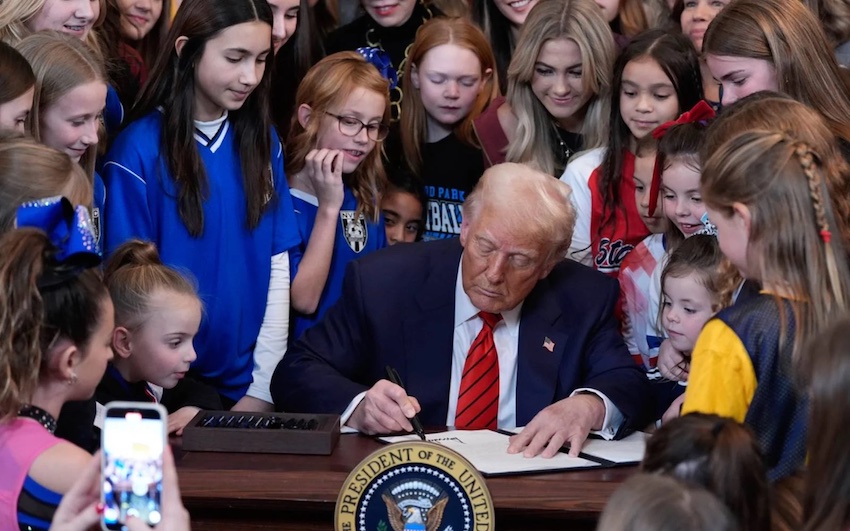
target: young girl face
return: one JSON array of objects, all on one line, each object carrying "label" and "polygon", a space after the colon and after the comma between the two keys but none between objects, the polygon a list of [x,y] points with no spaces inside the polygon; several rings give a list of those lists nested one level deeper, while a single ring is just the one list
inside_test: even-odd
[{"label": "young girl face", "polygon": [[272,32],[272,41],[275,55],[283,45],[291,38],[295,31],[297,26],[300,0],[267,0],[272,10],[274,21]]},{"label": "young girl face", "polygon": [[422,226],[423,212],[423,206],[416,196],[408,192],[400,190],[395,190],[384,195],[382,200],[381,207],[385,222],[386,236],[390,246],[400,242],[415,242]]},{"label": "young girl face", "polygon": [[[368,131],[367,125],[375,129],[382,123],[386,102],[386,96],[362,87],[356,87],[341,105],[332,105],[326,113],[310,118],[321,120],[317,141],[317,148],[339,150],[343,151],[343,162],[342,173],[353,173],[363,159],[375,148],[376,141]],[[352,134],[359,127],[359,131]]]},{"label": "young girl face", "polygon": [[193,345],[193,339],[199,328],[201,317],[201,306],[197,297],[172,291],[158,290],[152,294],[149,303],[150,315],[141,326],[130,332],[131,355],[129,359],[133,368],[133,377],[167,388],[173,388],[186,374],[190,365],[197,357]]},{"label": "young girl face", "polygon": [[700,332],[705,324],[714,314],[715,301],[712,295],[701,282],[700,275],[694,271],[682,277],[666,276],[663,288],[662,324],[667,332],[673,347],[682,352],[688,352],[692,351]]},{"label": "young girl face", "polygon": [[30,19],[25,22],[26,26],[34,32],[49,30],[53,30],[69,34],[81,39],[86,37],[100,13],[100,0],[46,0],[42,8]]},{"label": "young girl face", "polygon": [[721,104],[725,106],[730,104],[753,93],[761,91],[778,91],[778,85],[776,73],[774,66],[766,60],[727,56],[720,56],[709,54],[706,58],[706,62],[713,77],[720,83],[722,91]]},{"label": "young girl face", "polygon": [[629,61],[625,66],[622,77],[622,84],[619,98],[621,118],[627,126],[635,140],[640,140],[649,135],[658,126],[677,117],[679,113],[679,104],[677,95],[673,84],[659,64],[651,57],[645,56]]},{"label": "young girl face", "polygon": [[693,161],[687,161],[680,158],[673,158],[662,174],[662,191],[663,211],[668,218],[687,238],[703,228],[702,217],[707,212],[699,190],[700,172]]},{"label": "young girl face", "polygon": [[149,34],[158,21],[162,14],[163,0],[116,0],[117,5],[120,13],[120,29],[122,36],[129,40],[134,41],[140,40]]},{"label": "young girl face", "polygon": [[21,95],[0,105],[0,130],[15,131],[21,133],[25,133],[25,127],[26,121],[32,109],[34,93],[34,87],[31,87]]},{"label": "young girl face", "polygon": [[470,112],[482,89],[483,77],[480,60],[475,53],[468,49],[452,44],[443,44],[430,49],[411,71],[411,81],[420,92],[422,102],[428,116],[428,122],[444,128],[450,128],[465,118]]},{"label": "young girl face", "polygon": [[564,129],[575,131],[580,129],[585,107],[592,94],[585,91],[582,82],[582,54],[576,42],[570,39],[557,39],[547,41],[542,45],[536,61],[531,83],[532,91],[546,109]]},{"label": "young girl face", "polygon": [[369,16],[380,25],[384,27],[395,27],[403,25],[411,16],[416,4],[416,0],[362,0],[363,7]]},{"label": "young girl face", "polygon": [[616,19],[618,15],[620,4],[620,0],[595,0],[597,5],[599,6],[603,13],[603,16],[609,23]]},{"label": "young girl face", "polygon": [[105,104],[107,88],[103,81],[93,81],[74,88],[61,96],[50,106],[39,111],[41,143],[68,154],[77,163],[88,149],[98,144],[98,130],[101,123],[101,115]]},{"label": "young girl face", "polygon": [[635,187],[635,198],[638,211],[643,221],[647,228],[651,233],[656,234],[664,232],[666,228],[666,221],[662,212],[660,201],[656,200],[657,203],[653,215],[649,216],[650,190],[649,184],[639,177],[634,175]]},{"label": "young girl face", "polygon": [[[267,23],[252,21],[235,25],[224,29],[206,43],[203,53],[195,68],[195,120],[210,121],[221,117],[225,110],[232,111],[239,110],[262,79],[265,71],[267,57],[270,52],[271,28]],[[178,47],[182,49],[180,42],[181,37],[178,41]]]},{"label": "young girl face", "polygon": [[684,7],[680,19],[682,33],[689,38],[698,52],[702,50],[702,44],[704,35],[710,23],[723,8],[728,4],[730,0],[684,0]]}]

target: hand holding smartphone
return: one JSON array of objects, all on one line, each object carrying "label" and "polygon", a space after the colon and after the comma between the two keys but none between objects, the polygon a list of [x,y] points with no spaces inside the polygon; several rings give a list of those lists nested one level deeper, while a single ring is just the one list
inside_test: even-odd
[{"label": "hand holding smartphone", "polygon": [[[89,531],[100,522],[102,510],[101,499],[101,481],[102,455],[98,451],[93,457],[91,463],[69,491],[64,495],[51,523],[50,531]],[[163,455],[163,495],[162,506],[163,520],[153,529],[165,531],[191,531],[189,513],[182,504],[174,459],[170,449],[166,446]],[[129,531],[150,531],[151,528],[137,519],[131,519],[127,524]]]},{"label": "hand holding smartphone", "polygon": [[103,507],[102,528],[107,531],[128,531],[127,518],[132,516],[151,526],[156,526],[162,520],[163,476],[163,457],[167,433],[167,412],[161,405],[152,403],[112,402],[106,406],[101,442],[102,456],[101,478]]}]

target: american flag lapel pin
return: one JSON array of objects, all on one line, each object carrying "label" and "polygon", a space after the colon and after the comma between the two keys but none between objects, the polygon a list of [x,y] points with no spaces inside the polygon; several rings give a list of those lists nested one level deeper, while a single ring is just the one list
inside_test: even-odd
[{"label": "american flag lapel pin", "polygon": [[554,351],[555,344],[547,335],[544,339],[543,344],[542,346],[551,353]]}]

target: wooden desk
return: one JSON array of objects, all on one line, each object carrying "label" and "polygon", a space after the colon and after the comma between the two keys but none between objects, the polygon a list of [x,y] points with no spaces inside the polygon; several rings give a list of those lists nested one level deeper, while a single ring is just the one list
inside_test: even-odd
[{"label": "wooden desk", "polygon": [[[338,494],[348,474],[362,459],[383,445],[373,439],[355,434],[342,435],[333,456],[317,456],[186,452],[175,444],[175,454],[184,504],[191,513],[194,529],[205,531],[229,530],[333,530],[333,512]],[[609,496],[636,468],[625,468],[492,478],[486,480],[496,507],[497,530],[592,529]]]}]

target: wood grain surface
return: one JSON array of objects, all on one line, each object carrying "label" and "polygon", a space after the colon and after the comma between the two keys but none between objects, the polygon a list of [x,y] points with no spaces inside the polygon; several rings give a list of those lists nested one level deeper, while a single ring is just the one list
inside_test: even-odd
[{"label": "wood grain surface", "polygon": [[[383,444],[360,434],[341,435],[337,449],[329,456],[195,452],[183,452],[179,439],[173,440],[183,501],[192,515],[193,529],[206,530],[329,530],[333,529],[333,512],[338,494],[349,472],[364,458]],[[488,478],[486,480],[496,507],[497,530],[592,529],[609,496],[629,476],[635,472],[635,467]]]}]

